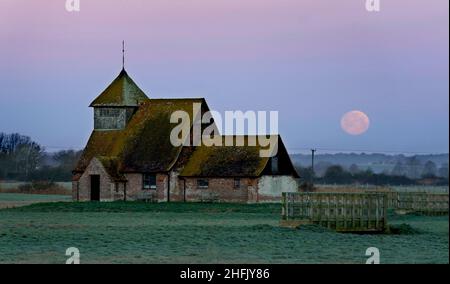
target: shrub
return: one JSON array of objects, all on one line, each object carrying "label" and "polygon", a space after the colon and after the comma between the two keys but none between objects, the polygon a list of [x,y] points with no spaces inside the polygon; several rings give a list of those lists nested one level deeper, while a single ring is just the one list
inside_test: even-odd
[{"label": "shrub", "polygon": [[303,182],[299,187],[300,191],[303,192],[310,192],[314,191],[315,187],[314,186],[311,182]]},{"label": "shrub", "polygon": [[70,192],[61,186],[51,181],[41,180],[36,180],[38,181],[33,181],[30,183],[23,184],[18,187],[19,192],[23,193],[44,194],[69,194]]}]

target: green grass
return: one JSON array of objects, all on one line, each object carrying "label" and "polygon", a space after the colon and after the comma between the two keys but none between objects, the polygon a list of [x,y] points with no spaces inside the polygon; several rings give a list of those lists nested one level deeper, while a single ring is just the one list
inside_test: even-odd
[{"label": "green grass", "polygon": [[255,205],[237,204],[161,203],[156,204],[128,202],[96,203],[78,203],[59,202],[55,203],[43,203],[11,209],[0,210],[0,263],[64,263],[66,259],[65,250],[73,246],[80,249],[82,263],[365,263],[365,252],[368,247],[376,246],[380,249],[382,263],[449,263],[448,217],[408,216],[390,216],[390,223],[397,228],[396,234],[386,235],[371,235],[341,234],[316,226],[307,226],[298,230],[279,227],[280,204],[259,204]]},{"label": "green grass", "polygon": [[71,196],[63,195],[58,195],[36,194],[31,194],[11,193],[0,193],[0,202],[10,202],[27,201],[36,202],[41,201],[45,201],[47,202],[55,200],[59,201],[64,200],[69,201],[71,200]]},{"label": "green grass", "polygon": [[108,213],[115,212],[119,213],[128,212],[145,212],[149,213],[154,212],[191,213],[229,213],[233,212],[238,213],[264,213],[281,214],[281,204],[247,204],[225,203],[183,203],[179,202],[167,203],[126,202],[122,201],[116,201],[114,202],[67,202],[39,203],[33,204],[29,206],[16,208],[10,210],[26,212],[103,212]]},{"label": "green grass", "polygon": [[0,193],[0,209],[28,205],[36,203],[46,202],[67,201],[71,201],[71,196],[63,195],[57,195],[31,194],[9,193]]}]

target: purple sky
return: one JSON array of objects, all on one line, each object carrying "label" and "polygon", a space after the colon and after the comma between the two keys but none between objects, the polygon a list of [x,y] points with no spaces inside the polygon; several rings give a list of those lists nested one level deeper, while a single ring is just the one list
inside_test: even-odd
[{"label": "purple sky", "polygon": [[[365,10],[365,0],[81,0],[81,10],[78,14],[65,11],[65,0],[0,0],[0,132],[18,132],[28,135],[51,150],[68,147],[83,148],[93,127],[92,110],[87,106],[119,73],[121,66],[121,41],[126,39],[127,51],[126,64],[128,72],[150,98],[205,97],[211,108],[219,111],[232,110],[279,110],[279,128],[287,147],[292,151],[314,147],[335,150],[399,151],[408,152],[448,152],[449,142],[449,75],[448,0],[381,0],[381,13],[370,13]],[[361,110],[371,118],[370,130],[361,136],[350,136],[340,129],[340,116],[353,109]]]}]

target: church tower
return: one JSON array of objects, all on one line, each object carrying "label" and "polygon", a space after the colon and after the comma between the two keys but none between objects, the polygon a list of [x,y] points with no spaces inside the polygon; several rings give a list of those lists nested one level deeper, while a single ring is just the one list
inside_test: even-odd
[{"label": "church tower", "polygon": [[123,67],[119,75],[114,80],[89,106],[94,108],[94,130],[117,130],[124,129],[129,120],[142,102],[148,100],[148,98],[145,94],[128,75],[124,67],[124,56],[123,59]]}]

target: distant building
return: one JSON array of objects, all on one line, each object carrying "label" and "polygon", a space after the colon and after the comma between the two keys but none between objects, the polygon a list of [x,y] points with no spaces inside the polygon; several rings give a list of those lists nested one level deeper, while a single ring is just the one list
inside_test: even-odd
[{"label": "distant building", "polygon": [[258,146],[236,146],[228,147],[185,146],[173,147],[170,141],[170,133],[175,125],[170,123],[170,115],[177,110],[184,110],[193,118],[192,103],[201,103],[201,114],[209,110],[204,98],[168,99],[149,99],[145,94],[133,81],[123,69],[118,76],[90,105],[94,110],[94,129],[80,159],[73,172],[73,199],[83,201],[93,200],[98,201],[128,200],[149,199],[159,201],[212,201],[235,202],[263,202],[280,200],[281,191],[297,191],[298,186],[296,179],[298,175],[291,161],[281,138],[277,135],[278,147],[278,154],[271,158],[260,158]]}]

